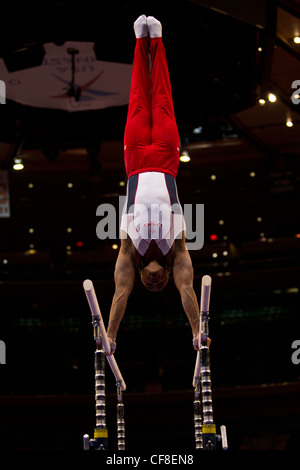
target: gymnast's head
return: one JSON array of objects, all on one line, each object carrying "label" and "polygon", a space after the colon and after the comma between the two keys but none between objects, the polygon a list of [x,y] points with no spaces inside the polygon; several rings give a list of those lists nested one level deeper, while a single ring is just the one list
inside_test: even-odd
[{"label": "gymnast's head", "polygon": [[141,266],[139,270],[140,275],[142,284],[149,290],[153,292],[157,292],[161,291],[165,288],[168,283],[169,279],[170,270],[166,267],[161,266],[155,259],[145,266]]}]

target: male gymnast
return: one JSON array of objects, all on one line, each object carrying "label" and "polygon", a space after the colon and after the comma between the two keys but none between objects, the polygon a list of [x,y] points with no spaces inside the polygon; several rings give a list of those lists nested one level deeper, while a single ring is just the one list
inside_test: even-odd
[{"label": "male gymnast", "polygon": [[167,285],[171,271],[176,286],[180,294],[183,307],[192,329],[194,350],[198,348],[199,321],[200,317],[198,303],[193,286],[193,269],[191,259],[185,243],[185,223],[177,192],[176,179],[179,163],[179,136],[175,118],[169,73],[165,50],[162,40],[162,24],[152,16],[141,15],[134,23],[136,39],[127,119],[124,136],[124,154],[127,177],[127,192],[121,221],[120,232],[121,244],[114,271],[115,289],[110,312],[107,332],[111,347],[111,354],[115,353],[117,332],[126,309],[127,301],[134,286],[136,270],[138,270],[143,285],[152,292],[161,291]]}]

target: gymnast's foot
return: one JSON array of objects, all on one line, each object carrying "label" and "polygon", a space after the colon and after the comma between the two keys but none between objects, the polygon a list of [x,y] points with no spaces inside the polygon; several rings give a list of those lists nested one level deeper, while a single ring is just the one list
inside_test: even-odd
[{"label": "gymnast's foot", "polygon": [[161,23],[157,19],[152,16],[148,16],[147,18],[147,22],[149,33],[149,34],[151,38],[162,37],[162,27]]},{"label": "gymnast's foot", "polygon": [[134,29],[136,37],[136,38],[140,38],[148,36],[148,30],[147,19],[145,15],[141,15],[134,23]]}]

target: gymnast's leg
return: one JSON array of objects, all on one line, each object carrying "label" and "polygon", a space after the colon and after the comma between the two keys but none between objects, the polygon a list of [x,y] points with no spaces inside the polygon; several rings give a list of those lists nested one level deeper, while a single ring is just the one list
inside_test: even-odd
[{"label": "gymnast's leg", "polygon": [[172,93],[167,60],[164,46],[162,40],[162,30],[160,22],[153,17],[148,17],[147,20],[150,38],[150,48],[152,68],[151,67],[152,113],[152,144],[155,150],[155,156],[161,168],[176,177],[179,163],[179,136],[174,111]]},{"label": "gymnast's leg", "polygon": [[130,96],[127,119],[124,136],[124,148],[125,166],[128,177],[131,172],[136,170],[142,166],[142,160],[145,146],[150,145],[152,141],[152,136],[151,132],[152,126],[151,103],[150,80],[149,57],[149,47],[148,28],[145,14],[141,15],[134,24],[134,28],[136,36],[136,42],[132,72]]}]

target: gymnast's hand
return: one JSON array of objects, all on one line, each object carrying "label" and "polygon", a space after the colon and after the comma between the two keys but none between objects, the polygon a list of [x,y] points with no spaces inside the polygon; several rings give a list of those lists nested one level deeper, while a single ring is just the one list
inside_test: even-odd
[{"label": "gymnast's hand", "polygon": [[116,344],[115,340],[114,342],[112,338],[108,336],[108,338],[110,345],[110,351],[111,349],[110,353],[107,354],[110,355],[114,354],[114,353],[116,349]]}]

